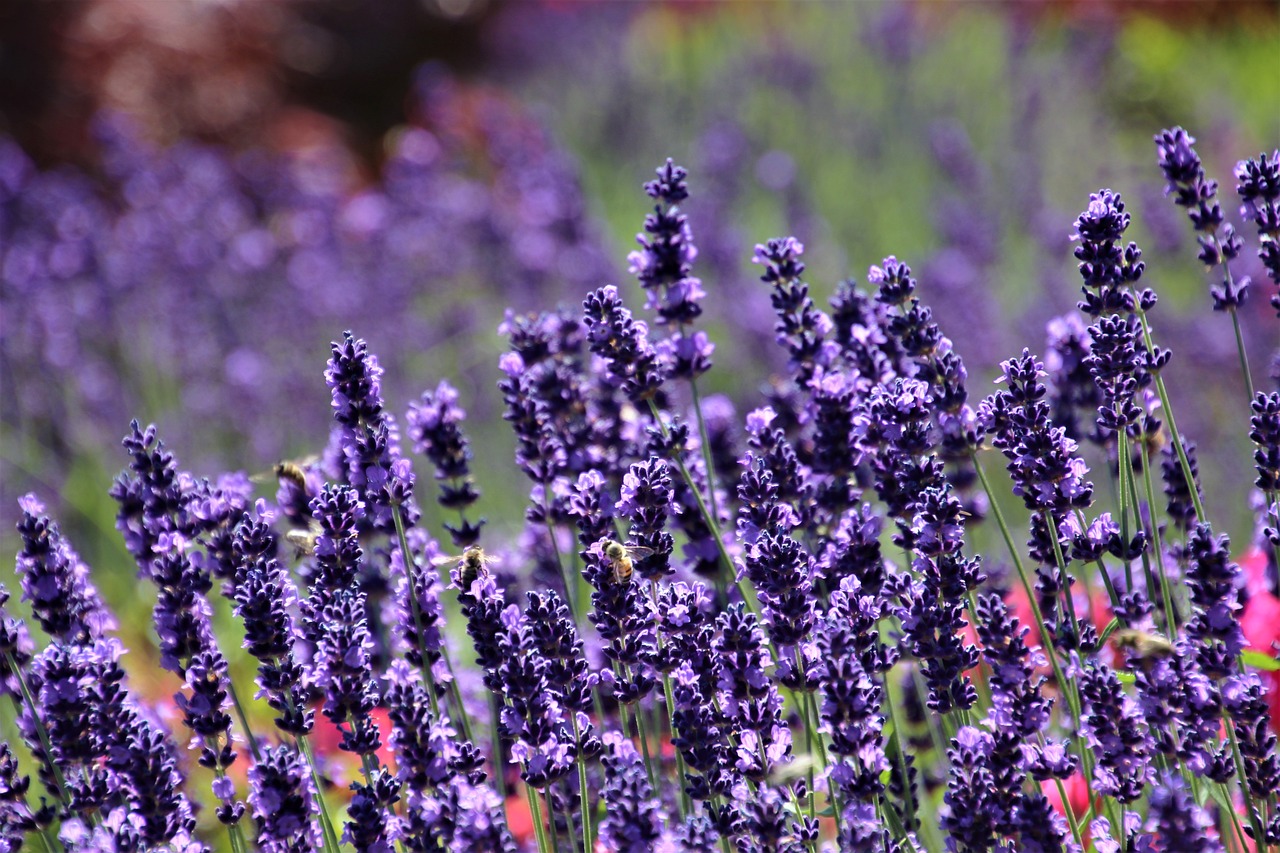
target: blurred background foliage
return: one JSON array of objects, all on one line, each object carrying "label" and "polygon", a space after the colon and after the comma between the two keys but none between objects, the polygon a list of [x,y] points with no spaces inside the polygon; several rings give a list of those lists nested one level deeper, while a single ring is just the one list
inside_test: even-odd
[{"label": "blurred background foliage", "polygon": [[[1170,381],[1181,427],[1200,444],[1206,494],[1237,544],[1251,537],[1245,400],[1228,319],[1213,314],[1188,223],[1163,195],[1151,134],[1178,123],[1196,134],[1208,171],[1230,191],[1234,161],[1280,143],[1280,38],[1276,3],[1009,2],[645,3],[288,0],[20,2],[0,6],[0,346],[0,520],[0,546],[13,554],[17,496],[33,488],[52,505],[126,629],[126,645],[146,651],[150,601],[140,601],[107,492],[130,416],[159,423],[164,441],[194,473],[266,472],[277,459],[321,450],[331,417],[322,376],[328,342],[350,326],[382,358],[393,411],[446,376],[461,388],[487,515],[509,533],[519,524],[523,488],[510,489],[512,442],[499,416],[497,360],[503,311],[577,303],[586,289],[613,280],[640,309],[624,260],[649,206],[639,187],[667,155],[690,168],[690,214],[717,363],[707,381],[746,414],[778,360],[767,293],[749,264],[753,243],[794,232],[809,248],[810,282],[820,298],[891,253],[913,265],[925,299],[968,363],[973,395],[984,396],[1000,361],[1028,346],[1042,353],[1046,320],[1073,307],[1078,289],[1068,236],[1091,191],[1107,185],[1125,194],[1161,305],[1154,317],[1162,340],[1176,351]],[[1280,337],[1261,297],[1243,311],[1255,372],[1265,375]],[[84,262],[61,274],[51,259],[72,243]],[[435,505],[426,479],[420,479],[429,524]],[[4,564],[0,581],[14,587],[12,563]]]}]

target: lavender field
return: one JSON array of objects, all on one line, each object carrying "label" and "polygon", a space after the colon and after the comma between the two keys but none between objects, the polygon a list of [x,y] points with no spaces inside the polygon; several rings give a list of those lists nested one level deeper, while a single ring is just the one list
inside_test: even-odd
[{"label": "lavender field", "polygon": [[1274,4],[726,4],[397,3],[363,14],[343,3],[95,3],[2,15],[15,37],[49,52],[0,55],[0,140],[0,491],[13,567],[0,577],[0,846],[50,851],[813,851],[1256,851],[1280,846],[1280,72]]}]

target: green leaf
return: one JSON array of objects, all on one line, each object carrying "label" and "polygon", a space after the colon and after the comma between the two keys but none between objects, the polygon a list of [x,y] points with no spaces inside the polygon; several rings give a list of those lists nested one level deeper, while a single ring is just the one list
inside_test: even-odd
[{"label": "green leaf", "polygon": [[1280,671],[1280,661],[1262,652],[1254,650],[1246,650],[1241,655],[1243,663],[1248,666],[1257,669],[1270,672]]}]

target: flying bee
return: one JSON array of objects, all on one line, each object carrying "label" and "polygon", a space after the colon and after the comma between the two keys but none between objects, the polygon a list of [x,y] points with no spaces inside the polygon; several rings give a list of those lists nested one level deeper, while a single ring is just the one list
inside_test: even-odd
[{"label": "flying bee", "polygon": [[313,521],[307,527],[288,530],[284,536],[286,542],[293,546],[298,557],[315,555],[317,539],[323,532],[318,522]]},{"label": "flying bee", "polygon": [[639,546],[625,545],[612,540],[607,540],[603,547],[603,554],[613,573],[614,581],[619,584],[626,584],[630,582],[634,571],[633,559],[646,557],[654,553],[652,549]]},{"label": "flying bee", "polygon": [[488,566],[499,562],[499,558],[486,554],[480,546],[473,546],[468,548],[459,556],[440,556],[432,560],[434,565],[454,565],[458,567],[457,584],[464,592],[469,590],[472,584],[479,578],[488,574]]},{"label": "flying bee", "polygon": [[254,482],[264,482],[270,477],[291,483],[303,492],[307,492],[306,471],[316,465],[320,460],[319,455],[310,455],[305,457],[289,460],[282,460],[274,464],[269,472],[254,475],[249,479]]},{"label": "flying bee", "polygon": [[1150,633],[1134,629],[1119,629],[1114,632],[1113,638],[1116,648],[1124,652],[1134,659],[1141,662],[1156,660],[1173,656],[1176,652],[1174,645],[1166,638]]}]

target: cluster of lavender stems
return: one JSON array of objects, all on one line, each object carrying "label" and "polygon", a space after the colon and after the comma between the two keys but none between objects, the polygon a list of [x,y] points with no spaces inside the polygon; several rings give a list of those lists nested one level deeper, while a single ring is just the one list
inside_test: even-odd
[{"label": "cluster of lavender stems", "polygon": [[[1270,707],[1274,648],[1251,649],[1243,615],[1274,588],[1280,536],[1280,391],[1255,390],[1242,343],[1263,567],[1247,573],[1208,513],[1191,439],[1179,433],[1162,372],[1175,355],[1156,341],[1157,302],[1120,193],[1094,192],[1072,227],[1081,285],[1079,310],[1054,321],[1043,358],[1028,348],[1003,363],[995,390],[971,403],[967,369],[908,264],[893,256],[869,268],[866,287],[843,281],[826,309],[813,298],[799,240],[772,239],[755,248],[787,366],[760,407],[740,416],[699,395],[698,379],[713,367],[694,236],[681,207],[691,193],[686,171],[668,160],[644,189],[653,204],[629,263],[645,295],[642,319],[614,285],[587,293],[580,309],[506,315],[499,387],[530,495],[520,535],[506,543],[485,526],[458,390],[441,379],[398,420],[386,406],[378,357],[350,331],[333,343],[325,375],[333,403],[332,440],[322,457],[278,466],[279,491],[266,497],[242,474],[208,480],[184,471],[153,428],[134,423],[123,442],[128,464],[111,488],[123,541],[154,598],[155,645],[178,711],[166,718],[140,689],[88,568],[34,494],[22,498],[17,571],[26,620],[0,587],[0,687],[7,696],[0,747],[0,850],[93,851],[434,851],[894,851],[1239,851],[1280,846],[1280,759]],[[1158,164],[1197,232],[1214,306],[1234,319],[1249,289],[1230,267],[1249,239],[1230,225],[1185,131],[1157,135]],[[1280,200],[1280,158],[1266,155],[1237,167],[1238,193],[1272,275]],[[424,525],[412,453],[433,466],[447,545]],[[975,554],[973,528],[995,522],[1007,552]],[[993,450],[1003,457],[1014,498],[992,492]],[[214,629],[223,609],[239,624],[240,649]],[[317,748],[320,721],[339,732],[334,749]],[[254,669],[254,689],[233,679],[240,662]]]}]

